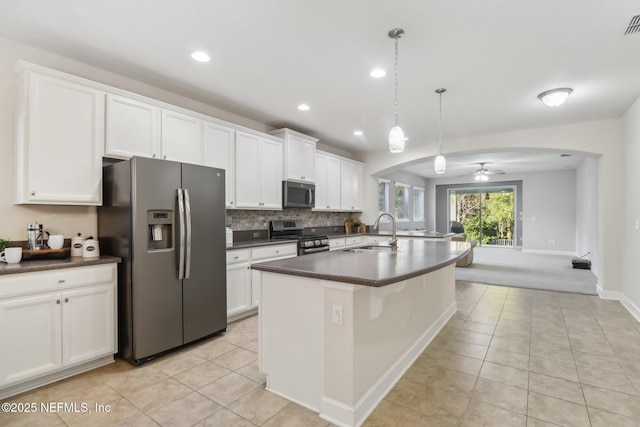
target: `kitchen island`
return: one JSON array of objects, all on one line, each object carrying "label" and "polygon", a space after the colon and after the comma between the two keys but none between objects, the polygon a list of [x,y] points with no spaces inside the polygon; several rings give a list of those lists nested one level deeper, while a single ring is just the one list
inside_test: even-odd
[{"label": "kitchen island", "polygon": [[267,389],[319,413],[322,418],[342,427],[360,425],[456,311],[454,263],[470,249],[469,243],[401,239],[396,250],[389,248],[357,248],[322,253],[253,265],[252,269],[260,271],[260,341],[259,348],[260,368],[267,376]]}]

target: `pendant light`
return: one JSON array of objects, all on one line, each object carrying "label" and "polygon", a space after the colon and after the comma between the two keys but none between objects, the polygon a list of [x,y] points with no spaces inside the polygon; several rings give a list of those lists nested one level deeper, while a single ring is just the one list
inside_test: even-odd
[{"label": "pendant light", "polygon": [[447,91],[445,88],[441,88],[434,91],[439,94],[439,135],[438,154],[435,160],[434,167],[436,174],[441,174],[445,173],[446,169],[446,160],[442,153],[442,94]]},{"label": "pendant light", "polygon": [[391,153],[399,153],[404,151],[405,139],[404,133],[398,122],[398,39],[404,35],[404,29],[396,28],[389,31],[388,35],[395,40],[395,120],[394,125],[391,129],[389,135],[389,149]]}]

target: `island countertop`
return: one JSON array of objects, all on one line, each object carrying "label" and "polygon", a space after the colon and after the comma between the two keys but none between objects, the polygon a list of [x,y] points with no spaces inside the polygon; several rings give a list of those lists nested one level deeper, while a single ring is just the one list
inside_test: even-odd
[{"label": "island countertop", "polygon": [[468,253],[470,249],[470,244],[466,242],[428,241],[417,240],[399,240],[397,250],[373,251],[358,252],[351,249],[339,250],[262,263],[253,264],[251,268],[256,270],[298,276],[308,277],[331,281],[378,287],[394,283],[433,271],[454,263]]}]

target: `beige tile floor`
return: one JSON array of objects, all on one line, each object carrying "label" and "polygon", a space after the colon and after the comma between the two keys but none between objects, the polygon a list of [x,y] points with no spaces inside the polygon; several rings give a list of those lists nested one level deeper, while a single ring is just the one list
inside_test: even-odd
[{"label": "beige tile floor", "polygon": [[[365,427],[384,426],[640,426],[640,324],[618,303],[591,296],[464,283],[457,283],[458,311],[365,423]],[[317,414],[264,390],[264,377],[257,369],[257,320],[256,316],[230,324],[227,333],[136,368],[123,361],[8,399],[12,402],[58,402],[109,405],[110,412],[84,414],[73,412],[18,414],[0,413],[0,425],[21,426],[263,426],[329,426]]]}]

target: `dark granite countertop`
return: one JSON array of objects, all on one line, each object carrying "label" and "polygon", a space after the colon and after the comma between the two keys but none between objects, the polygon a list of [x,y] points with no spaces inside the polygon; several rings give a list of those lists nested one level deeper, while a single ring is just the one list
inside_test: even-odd
[{"label": "dark granite countertop", "polygon": [[24,260],[18,264],[12,264],[0,263],[0,275],[43,271],[87,266],[114,263],[121,263],[121,257],[107,256],[106,255],[95,258],[69,257],[62,259],[50,259]]},{"label": "dark granite countertop", "polygon": [[378,287],[401,281],[433,271],[454,263],[467,254],[470,249],[470,244],[466,242],[458,242],[419,240],[399,240],[397,251],[372,252],[355,252],[347,250],[339,250],[256,264],[252,265],[252,269],[263,271],[322,279],[332,281]]}]

